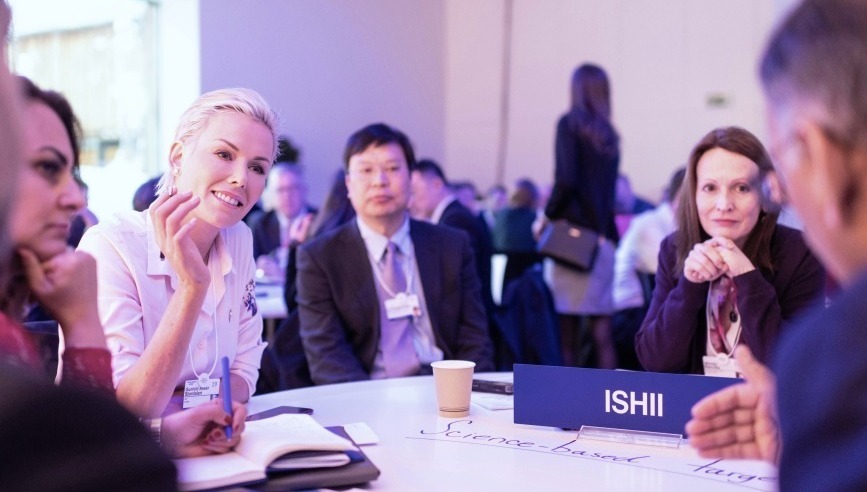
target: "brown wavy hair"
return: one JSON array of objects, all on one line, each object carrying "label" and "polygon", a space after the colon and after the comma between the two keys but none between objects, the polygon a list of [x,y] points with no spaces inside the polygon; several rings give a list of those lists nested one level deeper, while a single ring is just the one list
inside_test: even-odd
[{"label": "brown wavy hair", "polygon": [[[711,149],[720,148],[743,156],[754,162],[759,167],[759,179],[763,180],[768,173],[775,170],[768,153],[758,138],[748,131],[739,127],[725,127],[713,130],[703,137],[693,149],[688,160],[677,216],[678,232],[675,237],[677,264],[673,274],[680,276],[683,272],[684,261],[695,244],[708,240],[710,236],[702,229],[696,203],[697,181],[697,165],[702,156]],[[770,239],[776,227],[778,214],[770,211],[767,201],[763,199],[762,206],[757,223],[747,237],[743,252],[757,268],[773,272],[773,266],[770,250]]]},{"label": "brown wavy hair", "polygon": [[610,83],[606,72],[598,65],[586,63],[577,67],[573,73],[570,86],[571,98],[571,105],[567,118],[569,128],[573,133],[589,142],[597,152],[606,157],[615,157],[619,155],[619,136],[611,121],[612,112],[611,108]]}]

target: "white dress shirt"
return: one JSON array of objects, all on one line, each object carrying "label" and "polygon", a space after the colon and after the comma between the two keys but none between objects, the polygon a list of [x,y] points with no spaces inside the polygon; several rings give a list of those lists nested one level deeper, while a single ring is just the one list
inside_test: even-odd
[{"label": "white dress shirt", "polygon": [[[407,218],[401,227],[389,239],[367,227],[358,216],[356,220],[367,250],[371,268],[374,273],[374,282],[378,281],[376,271],[380,268],[378,261],[383,257],[389,240],[395,243],[401,252],[404,258],[402,265],[405,277],[408,281],[408,289],[410,293],[418,296],[421,311],[421,315],[413,318],[413,343],[420,363],[424,365],[443,359],[443,352],[436,344],[425,300],[423,288],[419,273],[411,237],[409,233],[409,219]],[[371,373],[371,379],[385,378],[385,369],[382,359],[382,355],[378,350]],[[385,309],[381,304],[380,309]]]},{"label": "white dress shirt", "polygon": [[303,206],[297,215],[293,219],[286,216],[276,209],[273,210],[278,221],[280,236],[280,243],[273,252],[280,268],[284,272],[287,267],[288,259],[288,246],[291,242],[290,231],[306,216],[312,212],[309,207]]},{"label": "white dress shirt", "polygon": [[440,201],[435,208],[430,219],[430,223],[438,224],[445,210],[451,203],[457,199],[453,194],[449,194]]},{"label": "white dress shirt", "polygon": [[[177,286],[177,276],[167,261],[161,258],[151,220],[147,212],[121,212],[87,230],[78,248],[92,255],[97,262],[99,312],[112,358],[113,377],[115,386],[138,360],[157,329],[171,297]],[[254,394],[262,353],[266,345],[262,340],[263,321],[255,302],[255,266],[252,256],[252,233],[243,222],[228,228],[221,229],[209,254],[208,266],[211,273],[211,284],[199,314],[176,386],[183,388],[184,382],[204,373],[213,378],[221,377],[218,360],[227,355],[230,361],[230,372],[246,380],[250,395]]]},{"label": "white dress shirt", "polygon": [[619,310],[644,306],[643,290],[636,272],[655,274],[658,267],[658,256],[662,240],[674,231],[676,227],[673,211],[669,203],[664,202],[655,208],[640,214],[632,219],[617,248],[615,259],[613,297],[615,309]]}]

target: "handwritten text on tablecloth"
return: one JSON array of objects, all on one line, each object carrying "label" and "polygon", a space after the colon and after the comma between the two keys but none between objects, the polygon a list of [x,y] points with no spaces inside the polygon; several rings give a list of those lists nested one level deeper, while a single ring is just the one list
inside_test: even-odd
[{"label": "handwritten text on tablecloth", "polygon": [[420,430],[417,436],[406,436],[410,439],[431,440],[501,447],[549,453],[647,468],[717,481],[724,481],[735,485],[762,490],[774,490],[777,479],[773,474],[765,476],[755,473],[748,473],[735,470],[741,463],[718,459],[700,463],[685,463],[681,460],[660,457],[647,454],[652,448],[642,448],[633,454],[613,454],[608,451],[595,450],[586,443],[573,439],[557,445],[536,442],[520,438],[487,434],[474,428],[470,430],[473,420],[457,420],[448,423],[445,428]]}]

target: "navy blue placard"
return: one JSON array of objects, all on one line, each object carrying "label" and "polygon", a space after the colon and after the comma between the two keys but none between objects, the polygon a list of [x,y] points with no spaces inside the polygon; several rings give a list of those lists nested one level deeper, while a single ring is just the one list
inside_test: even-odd
[{"label": "navy blue placard", "polygon": [[725,387],[743,381],[740,379],[690,375],[593,369],[514,364],[514,423],[577,429],[584,425],[643,431],[683,434],[685,424],[691,417],[690,408],[703,397]]}]

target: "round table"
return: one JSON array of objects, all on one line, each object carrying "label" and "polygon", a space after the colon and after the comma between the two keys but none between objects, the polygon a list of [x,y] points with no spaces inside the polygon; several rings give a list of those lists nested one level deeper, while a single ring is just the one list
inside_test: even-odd
[{"label": "round table", "polygon": [[[769,465],[754,461],[719,461],[699,457],[687,444],[675,449],[576,439],[578,433],[555,428],[514,424],[512,410],[488,410],[474,403],[468,417],[454,419],[438,417],[433,378],[429,376],[325,385],[253,397],[248,408],[251,414],[282,405],[312,407],[317,422],[326,426],[363,422],[370,426],[381,440],[378,444],[362,447],[366,454],[381,471],[381,477],[364,488],[393,491],[537,491],[584,490],[593,491],[776,490],[776,471]],[[478,379],[511,380],[511,373],[475,374]],[[474,401],[485,394],[473,393]]]}]

